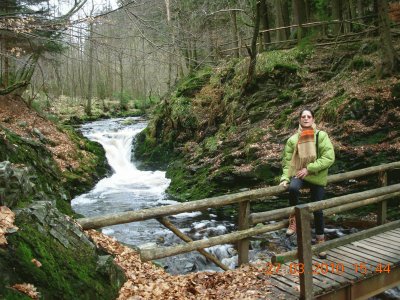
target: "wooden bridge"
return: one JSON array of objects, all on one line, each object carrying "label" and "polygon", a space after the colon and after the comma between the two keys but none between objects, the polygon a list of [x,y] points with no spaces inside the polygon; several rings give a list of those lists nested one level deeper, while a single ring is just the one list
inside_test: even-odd
[{"label": "wooden bridge", "polygon": [[[265,276],[270,276],[273,290],[284,295],[285,299],[365,299],[400,284],[400,220],[387,223],[387,201],[400,196],[400,184],[387,185],[388,171],[400,168],[400,161],[387,164],[329,176],[328,183],[334,183],[377,174],[380,187],[362,192],[350,194],[316,202],[258,213],[250,213],[251,202],[263,200],[267,197],[285,192],[285,187],[277,186],[210,198],[196,201],[135,211],[131,211],[81,219],[77,220],[84,229],[90,229],[125,223],[141,221],[154,218],[181,238],[186,244],[141,250],[141,261],[148,261],[197,250],[225,271],[229,268],[204,249],[212,246],[237,242],[239,265],[249,262],[249,237],[285,228],[288,224],[287,217],[295,212],[297,221],[297,235],[298,249],[273,256],[270,262],[266,262]],[[311,216],[313,211],[323,209],[326,216],[371,204],[377,204],[377,223],[376,227],[312,246],[311,241]],[[235,204],[239,208],[238,231],[202,240],[193,241],[170,222],[167,216]],[[328,258],[322,260],[312,254],[327,250]],[[276,221],[270,225],[268,221]]]}]

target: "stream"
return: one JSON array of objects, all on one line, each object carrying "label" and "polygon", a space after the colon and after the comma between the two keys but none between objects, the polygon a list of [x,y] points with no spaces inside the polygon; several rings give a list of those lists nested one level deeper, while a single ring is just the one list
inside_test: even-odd
[{"label": "stream", "polygon": [[[73,199],[72,206],[76,212],[87,217],[174,204],[180,203],[169,198],[165,192],[170,182],[163,171],[144,171],[137,168],[139,163],[133,159],[132,150],[135,140],[135,136],[147,126],[147,122],[137,116],[130,118],[121,118],[96,121],[82,125],[80,129],[83,135],[90,139],[99,143],[104,147],[108,162],[112,169],[112,173],[98,182],[92,190]],[[103,233],[114,237],[121,242],[135,248],[162,247],[182,243],[182,241],[155,219],[145,221],[111,226],[100,229]],[[234,230],[236,219],[220,220],[213,210],[203,212],[183,213],[169,217],[173,224],[194,240],[225,234]],[[207,261],[199,252],[193,252],[162,259],[156,261],[168,272],[172,274],[183,274],[201,270],[220,271],[222,269]],[[277,232],[273,232],[251,241],[250,260],[267,259],[275,252],[281,252],[292,249],[295,245],[295,241],[285,238],[284,234]],[[237,253],[234,245],[227,244],[211,247],[206,250],[213,254],[229,268],[234,269],[237,265]],[[327,225],[326,232],[330,238],[338,237],[351,232],[357,229],[330,228]],[[396,288],[370,299],[400,299],[400,289]]]},{"label": "stream", "polygon": [[[111,175],[99,181],[92,190],[73,199],[72,204],[73,209],[86,217],[133,210],[137,210],[159,206],[179,203],[168,198],[165,191],[171,181],[165,177],[165,172],[159,171],[144,171],[136,169],[137,164],[132,157],[132,149],[135,136],[146,127],[147,123],[139,118],[103,120],[84,124],[81,128],[81,132],[88,138],[101,144],[105,149],[108,162],[112,169]],[[118,225],[102,228],[103,233],[114,237],[120,242],[140,248],[172,245],[182,242],[175,235],[156,220],[152,219],[145,221]],[[183,213],[170,217],[171,221],[182,231],[194,239],[199,239],[227,233],[235,227],[231,220],[218,220],[217,216],[210,211],[204,212]],[[209,270],[220,271],[220,268],[206,261],[204,257],[196,252],[192,252],[168,258],[157,260],[169,273],[178,274],[201,270]],[[236,251],[232,245],[221,245],[207,249],[231,268],[235,267],[237,259],[235,257]]]}]

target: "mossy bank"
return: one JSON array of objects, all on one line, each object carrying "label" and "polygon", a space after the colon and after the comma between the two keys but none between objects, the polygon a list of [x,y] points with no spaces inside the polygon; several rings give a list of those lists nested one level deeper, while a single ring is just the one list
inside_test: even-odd
[{"label": "mossy bank", "polygon": [[371,39],[360,42],[337,45],[334,51],[330,48],[315,48],[305,43],[290,50],[271,51],[258,54],[255,81],[245,86],[248,62],[247,58],[231,60],[216,67],[203,69],[189,76],[167,95],[154,111],[148,127],[138,136],[135,155],[150,167],[165,167],[172,181],[168,192],[177,198],[186,201],[245,189],[277,184],[281,169],[281,155],[285,141],[297,128],[299,111],[305,106],[315,110],[318,127],[328,132],[334,144],[336,155],[336,162],[330,171],[336,173],[400,159],[400,102],[399,91],[400,81],[398,76],[376,79],[376,66],[380,61],[378,41]]},{"label": "mossy bank", "polygon": [[[1,97],[0,132],[0,205],[9,206],[16,214],[16,225],[20,229],[7,235],[8,244],[0,249],[0,299],[22,299],[26,297],[11,287],[15,284],[28,283],[34,285],[40,294],[40,299],[115,299],[121,286],[125,279],[122,271],[113,263],[113,258],[97,251],[95,246],[72,219],[73,213],[70,202],[73,197],[86,191],[108,172],[109,168],[106,162],[104,150],[99,144],[89,141],[70,127],[50,122],[25,106],[19,98]],[[33,261],[39,261],[41,266],[35,265]]]}]

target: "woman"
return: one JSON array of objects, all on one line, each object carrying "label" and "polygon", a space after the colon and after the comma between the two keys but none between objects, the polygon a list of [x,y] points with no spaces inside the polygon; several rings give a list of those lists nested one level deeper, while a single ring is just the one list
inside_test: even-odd
[{"label": "woman", "polygon": [[[317,130],[314,121],[314,113],[309,109],[304,109],[300,114],[299,128],[297,133],[291,136],[288,140],[285,147],[283,157],[283,173],[280,185],[288,186],[290,207],[298,204],[299,197],[301,188],[305,185],[311,188],[311,201],[319,201],[323,199],[325,188],[327,181],[328,168],[332,165],[335,159],[334,148],[326,132]],[[317,244],[325,241],[324,230],[324,221],[322,209],[314,212],[314,220]],[[295,215],[289,216],[289,226],[286,233],[289,236],[296,232],[296,224]],[[320,252],[319,257],[326,257],[326,253]]]}]

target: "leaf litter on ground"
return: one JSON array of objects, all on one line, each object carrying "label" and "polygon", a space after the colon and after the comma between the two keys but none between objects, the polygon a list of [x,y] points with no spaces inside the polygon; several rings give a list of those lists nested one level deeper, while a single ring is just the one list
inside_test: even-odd
[{"label": "leaf litter on ground", "polygon": [[150,262],[142,262],[138,253],[134,250],[117,242],[114,238],[109,237],[95,230],[87,230],[86,233],[94,242],[98,247],[115,256],[114,260],[124,271],[127,278],[119,293],[118,300],[129,299],[133,300],[140,299],[249,299],[277,299],[281,296],[271,289],[270,277],[266,275],[266,264],[262,263],[251,265],[245,265],[238,269],[221,272],[200,272],[181,275],[175,275],[169,274],[163,269],[154,265]]}]

